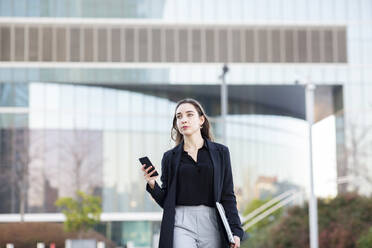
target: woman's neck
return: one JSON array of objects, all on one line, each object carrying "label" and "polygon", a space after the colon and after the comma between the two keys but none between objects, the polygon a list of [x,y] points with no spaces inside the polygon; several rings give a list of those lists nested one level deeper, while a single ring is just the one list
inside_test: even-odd
[{"label": "woman's neck", "polygon": [[198,135],[188,136],[184,136],[184,150],[196,150],[202,147],[204,143],[204,140],[200,134]]}]

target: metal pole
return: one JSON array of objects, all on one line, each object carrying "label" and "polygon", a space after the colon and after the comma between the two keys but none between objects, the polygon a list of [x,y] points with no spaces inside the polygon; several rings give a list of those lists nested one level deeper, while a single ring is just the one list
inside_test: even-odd
[{"label": "metal pole", "polygon": [[317,200],[314,191],[314,179],[313,170],[312,147],[312,127],[314,120],[314,95],[315,85],[309,83],[305,85],[306,89],[306,118],[308,123],[309,147],[309,163],[310,163],[309,167],[310,171],[310,188],[309,211],[309,215],[310,237],[310,248],[318,248],[318,219]]},{"label": "metal pole", "polygon": [[228,92],[225,76],[229,70],[229,69],[226,64],[223,67],[223,71],[221,76],[219,77],[222,79],[221,90],[221,109],[222,129],[222,143],[225,143],[226,145],[227,137],[227,126],[226,121],[228,105]]}]

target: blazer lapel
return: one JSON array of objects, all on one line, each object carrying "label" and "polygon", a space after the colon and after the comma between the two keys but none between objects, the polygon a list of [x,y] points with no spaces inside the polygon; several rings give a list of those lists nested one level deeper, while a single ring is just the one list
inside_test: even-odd
[{"label": "blazer lapel", "polygon": [[213,180],[214,188],[214,202],[219,201],[218,192],[220,192],[221,182],[220,184],[219,179],[221,175],[221,160],[219,155],[220,151],[219,150],[215,145],[215,144],[208,139],[206,139],[208,145],[209,151],[213,165],[214,169],[213,177],[214,176]]},{"label": "blazer lapel", "polygon": [[181,160],[181,156],[182,154],[184,141],[183,140],[180,144],[173,148],[172,153],[172,157],[171,161],[170,172],[169,174],[171,175],[170,178],[172,179],[170,183],[171,186],[172,182],[177,182],[177,174],[179,165]]}]

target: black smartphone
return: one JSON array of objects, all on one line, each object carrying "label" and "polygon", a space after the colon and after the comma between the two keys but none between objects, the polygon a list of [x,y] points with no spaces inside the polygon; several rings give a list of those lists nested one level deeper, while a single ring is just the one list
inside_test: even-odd
[{"label": "black smartphone", "polygon": [[[149,170],[148,173],[151,173],[155,168],[147,156],[139,158],[139,160],[142,165],[145,164],[146,164],[145,169],[146,169],[150,166],[152,166],[152,169]],[[156,170],[153,175],[152,173],[152,178],[153,176],[157,176],[159,175]]]}]

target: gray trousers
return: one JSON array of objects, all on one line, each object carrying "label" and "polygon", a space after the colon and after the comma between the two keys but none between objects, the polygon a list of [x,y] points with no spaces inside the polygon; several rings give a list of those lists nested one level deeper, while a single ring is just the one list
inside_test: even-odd
[{"label": "gray trousers", "polygon": [[218,227],[217,218],[215,209],[204,205],[197,206],[176,206],[174,232],[173,248],[220,248],[220,233]]}]

